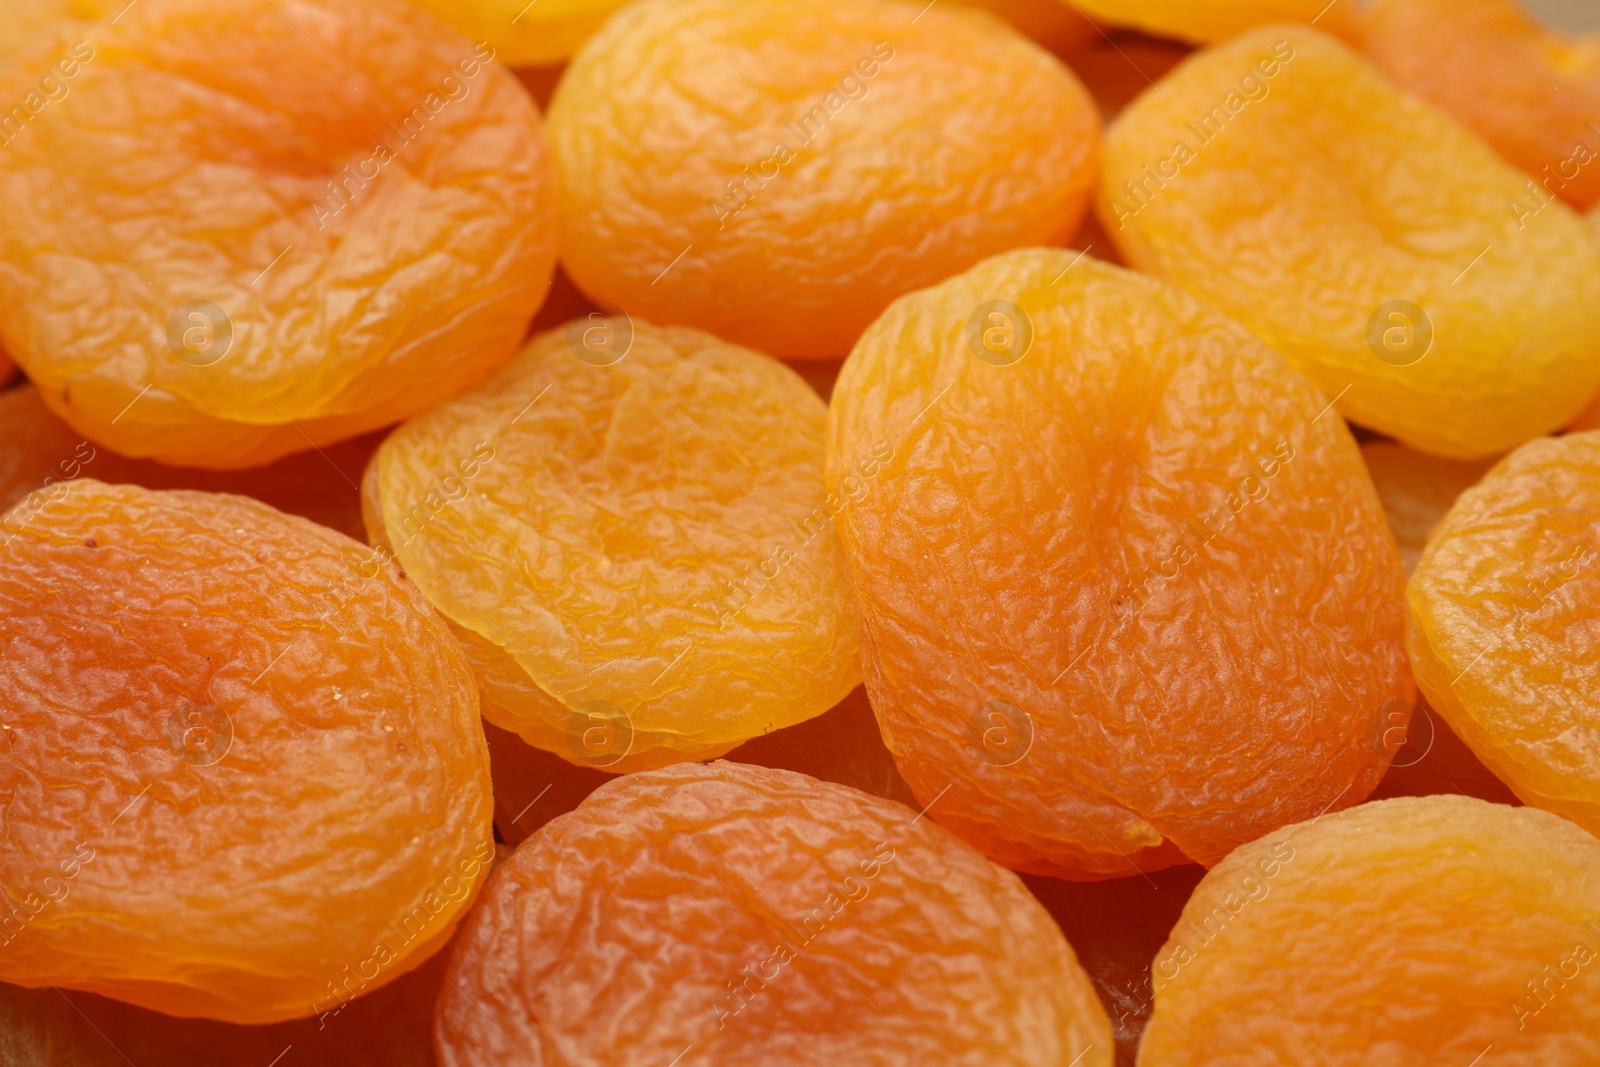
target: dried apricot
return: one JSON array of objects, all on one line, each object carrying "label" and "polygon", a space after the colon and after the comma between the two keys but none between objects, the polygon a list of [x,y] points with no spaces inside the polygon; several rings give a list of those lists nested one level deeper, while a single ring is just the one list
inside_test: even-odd
[{"label": "dried apricot", "polygon": [[1247,326],[1321,386],[1348,417],[1427,453],[1469,459],[1499,453],[1568,422],[1600,386],[1600,251],[1578,215],[1559,202],[1520,222],[1506,209],[1528,180],[1442,112],[1400,90],[1353,52],[1314,30],[1285,26],[1256,31],[1192,57],[1129,106],[1108,131],[1099,210],[1130,265],[1178,284]]},{"label": "dried apricot", "polygon": [[602,787],[576,810],[547,824],[496,871],[453,952],[436,1016],[436,1047],[443,1066],[563,1062],[645,1067],[673,1062],[788,1065],[941,1063],[994,1067],[1111,1067],[1113,1054],[1106,1016],[1065,938],[1020,882],[929,820],[898,804],[795,773],[718,761],[626,776]]},{"label": "dried apricot", "polygon": [[[0,20],[0,70],[16,62],[41,35],[48,33],[62,34],[66,28],[107,14],[105,0],[7,0],[5,18]],[[48,65],[23,72],[35,79],[50,79],[38,86],[38,99],[34,102],[5,100],[6,109],[20,105],[28,114],[36,114],[45,106],[43,102],[61,94],[62,77]],[[0,143],[6,143],[19,129],[18,117],[11,114],[9,126],[0,121]]]},{"label": "dried apricot", "polygon": [[1592,754],[1600,749],[1600,722],[1593,710],[1600,702],[1600,667],[1588,653],[1600,631],[1600,430],[1532,442],[1505,458],[1477,485],[1463,493],[1433,533],[1408,586],[1408,647],[1421,689],[1464,741],[1525,803],[1562,814],[1593,831],[1600,828],[1600,773]]},{"label": "dried apricot", "polygon": [[1582,208],[1600,201],[1600,58],[1600,33],[1574,39],[1544,27],[1514,0],[1375,0],[1365,17],[1364,50],[1397,83],[1440,107],[1490,143],[1502,156],[1535,178],[1507,207],[1519,218],[1535,214],[1556,197]]},{"label": "dried apricot", "polygon": [[1600,1021],[1600,985],[1586,972],[1600,956],[1600,840],[1549,813],[1448,796],[1379,801],[1289,828],[1239,848],[1203,879],[1155,964],[1155,1007],[1137,1058],[1140,1067],[1277,1067],[1284,1064],[1430,1065],[1511,1063],[1572,1067],[1595,1063]]},{"label": "dried apricot", "polygon": [[0,522],[0,700],[4,706],[0,815],[9,845],[0,854],[0,980],[83,989],[170,1014],[260,1024],[317,1013],[412,969],[446,941],[480,883],[492,852],[488,769],[471,675],[458,647],[419,593],[357,541],[245,498],[188,492],[159,493],[82,478],[14,507]]},{"label": "dried apricot", "polygon": [[1428,455],[1390,441],[1372,441],[1361,446],[1362,455],[1396,540],[1408,575],[1413,571],[1433,528],[1465,490],[1478,482],[1493,464],[1492,460],[1454,460]]},{"label": "dried apricot", "polygon": [[1132,27],[1159,36],[1176,38],[1193,43],[1211,43],[1225,41],[1251,29],[1273,23],[1301,22],[1346,39],[1356,40],[1360,31],[1360,15],[1355,0],[1212,0],[1197,4],[1194,0],[1063,0],[1091,17],[1112,25]]},{"label": "dried apricot", "polygon": [[15,376],[16,370],[15,364],[11,361],[4,351],[0,349],[0,388],[7,386]]},{"label": "dried apricot", "polygon": [[564,76],[550,108],[550,136],[557,171],[566,269],[589,296],[655,322],[691,325],[784,358],[839,358],[891,299],[1009,247],[1066,241],[1084,212],[1095,170],[1099,126],[1084,88],[1057,59],[987,14],[956,5],[916,5],[884,0],[644,0],[619,12],[578,54]]},{"label": "dried apricot", "polygon": [[26,385],[0,394],[0,514],[30,494],[86,475],[107,483],[130,483],[149,489],[189,489],[251,496],[290,514],[296,514],[362,541],[365,537],[359,492],[361,475],[380,438],[372,433],[312,451],[288,456],[269,465],[241,472],[221,472],[177,467],[123,457],[85,440],[45,407],[35,387]]},{"label": "dried apricot", "polygon": [[453,626],[478,677],[486,719],[565,759],[618,772],[719,755],[748,738],[816,716],[836,704],[860,681],[856,614],[832,519],[853,487],[827,487],[822,479],[827,409],[801,378],[777,361],[687,328],[597,316],[542,335],[481,385],[402,425],[379,449],[364,481],[370,538],[393,556]]},{"label": "dried apricot", "polygon": [[832,400],[828,477],[869,483],[840,514],[840,532],[861,604],[866,687],[902,774],[938,819],[1007,867],[1074,878],[1110,877],[1190,859],[1211,866],[1237,845],[1334,804],[1359,802],[1383,774],[1366,728],[1373,709],[1414,695],[1403,648],[1403,569],[1353,439],[1314,387],[1244,329],[1167,284],[1067,252],[1038,249],[1000,255],[944,285],[900,299],[867,331],[847,362]]},{"label": "dried apricot", "polygon": [[432,1018],[449,955],[445,948],[417,968],[372,993],[359,996],[316,1017],[267,1025],[247,1026],[206,1019],[181,1019],[87,993],[46,988],[33,990],[0,984],[0,1063],[16,1067],[180,1067],[433,1067]]},{"label": "dried apricot", "polygon": [[85,436],[125,454],[212,468],[249,466],[395,422],[470,384],[515,351],[549,284],[555,237],[553,188],[538,113],[514,77],[428,15],[399,0],[140,0],[78,45],[43,37],[0,77],[0,101],[22,97],[39,66],[58,62],[71,93],[31,117],[0,158],[0,341],[40,387],[46,403]]}]

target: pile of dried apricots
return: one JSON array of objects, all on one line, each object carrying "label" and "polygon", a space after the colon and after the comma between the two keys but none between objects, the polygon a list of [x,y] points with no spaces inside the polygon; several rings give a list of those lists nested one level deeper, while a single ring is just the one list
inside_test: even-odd
[{"label": "pile of dried apricots", "polygon": [[6,0],[0,46],[0,1067],[770,1067],[1595,1066],[1600,1050],[1600,32],[1553,28],[1506,0]]}]

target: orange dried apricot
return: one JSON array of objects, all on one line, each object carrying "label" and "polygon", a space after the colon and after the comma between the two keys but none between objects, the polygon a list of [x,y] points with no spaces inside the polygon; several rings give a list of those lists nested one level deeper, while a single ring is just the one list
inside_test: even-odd
[{"label": "orange dried apricot", "polygon": [[1358,0],[1206,0],[1202,4],[1191,0],[1063,0],[1093,18],[1112,25],[1132,27],[1159,36],[1175,38],[1198,44],[1225,41],[1256,27],[1274,23],[1302,22],[1351,41],[1359,37],[1361,22]]},{"label": "orange dried apricot", "polygon": [[590,297],[652,321],[694,326],[783,358],[839,358],[891,299],[1009,247],[1066,241],[1084,212],[1095,169],[1099,124],[1083,87],[1057,59],[988,14],[961,6],[911,4],[888,0],[644,0],[620,11],[578,54],[564,76],[550,108],[550,134],[558,181],[565,267]]},{"label": "orange dried apricot", "polygon": [[40,39],[0,79],[0,101],[22,97],[32,71],[67,56],[71,93],[32,116],[0,159],[0,341],[40,387],[46,402],[81,433],[124,454],[213,469],[247,466],[390,424],[475,381],[515,351],[546,290],[554,256],[553,188],[538,113],[514,77],[430,16],[399,0],[141,0],[95,30],[80,49],[60,33]]},{"label": "orange dried apricot", "polygon": [[1284,26],[1264,29],[1196,54],[1130,105],[1108,131],[1098,211],[1130,264],[1181,286],[1235,318],[1313,379],[1349,418],[1431,454],[1469,459],[1499,453],[1568,422],[1600,386],[1600,250],[1576,213],[1559,202],[1520,222],[1506,209],[1528,180],[1442,112],[1402,91],[1344,45],[1313,30]]},{"label": "orange dried apricot", "polygon": [[1428,455],[1391,441],[1372,441],[1361,446],[1362,455],[1396,540],[1408,575],[1412,573],[1433,528],[1465,490],[1478,482],[1493,464],[1492,460],[1454,460]]},{"label": "orange dried apricot", "polygon": [[1514,1063],[1566,1067],[1594,1064],[1600,1027],[1600,985],[1590,973],[1600,956],[1600,841],[1562,818],[1527,808],[1508,808],[1462,797],[1436,796],[1375,802],[1289,828],[1239,848],[1202,880],[1154,965],[1155,1008],[1138,1053],[1138,1067],[1277,1067],[1284,1064],[1421,1065]]},{"label": "orange dried apricot", "polygon": [[28,495],[86,475],[103,482],[135,484],[148,489],[189,489],[250,496],[288,513],[299,515],[359,540],[366,539],[358,487],[363,471],[381,438],[372,433],[312,451],[287,456],[267,466],[235,473],[173,467],[145,460],[128,459],[85,440],[46,408],[34,386],[25,385],[0,394],[0,514]]},{"label": "orange dried apricot", "polygon": [[1547,29],[1514,0],[1375,0],[1364,19],[1364,52],[1396,82],[1448,112],[1535,180],[1506,206],[1519,219],[1536,213],[1555,197],[1582,208],[1600,201],[1600,33],[1574,38]]},{"label": "orange dried apricot", "polygon": [[998,1067],[1111,1067],[1113,1054],[1106,1016],[1065,938],[1017,878],[905,806],[795,773],[718,761],[626,776],[602,787],[576,810],[547,824],[496,871],[452,954],[436,1016],[436,1046],[442,1067],[557,1062],[641,1067],[672,1062],[789,1065],[941,1063]]},{"label": "orange dried apricot", "polygon": [[1534,441],[1502,460],[1479,484],[1463,493],[1434,531],[1408,585],[1408,647],[1421,689],[1466,743],[1525,803],[1562,814],[1592,831],[1600,829],[1600,773],[1592,754],[1600,748],[1600,667],[1588,653],[1600,630],[1600,430]]},{"label": "orange dried apricot", "polygon": [[827,409],[801,378],[778,362],[698,331],[597,316],[542,335],[482,384],[403,425],[379,447],[363,483],[370,538],[391,553],[455,629],[480,683],[484,718],[569,761],[621,772],[721,754],[746,739],[820,714],[840,701],[860,680],[856,613],[832,520],[847,491],[822,480]]},{"label": "orange dried apricot", "polygon": [[[42,34],[66,32],[64,27],[82,28],[81,23],[101,17],[108,12],[105,0],[7,0],[5,18],[0,20],[0,70],[15,63]],[[48,79],[41,85],[36,85],[38,96],[36,100],[5,100],[5,111],[20,105],[30,114],[36,114],[46,105],[42,102],[61,95],[64,82],[60,72],[48,64],[23,71],[34,79]],[[9,115],[10,126],[0,125],[0,143],[6,143],[20,126],[17,116]]]},{"label": "orange dried apricot", "polygon": [[532,67],[552,65],[566,61],[626,0],[444,0],[411,0],[474,41],[488,41],[507,64]]},{"label": "orange dried apricot", "polygon": [[1004,254],[941,286],[899,299],[864,335],[843,370],[830,409],[829,482],[853,475],[870,487],[840,513],[840,531],[862,610],[865,685],[902,774],[938,819],[1007,867],[1073,878],[1112,877],[1190,859],[1210,866],[1243,842],[1334,805],[1356,803],[1380,780],[1384,765],[1368,741],[1368,719],[1385,702],[1414,696],[1403,649],[1403,569],[1353,439],[1314,387],[1244,329],[1171,286],[1073,253],[1040,249]]},{"label": "orange dried apricot", "polygon": [[447,941],[492,858],[490,785],[473,681],[460,650],[419,592],[354,540],[246,498],[189,492],[153,492],[80,478],[56,493],[34,494],[0,519],[0,745],[0,815],[9,841],[0,858],[0,980],[83,989],[174,1015],[260,1024],[318,1013],[411,970]]},{"label": "orange dried apricot", "polygon": [[16,372],[16,367],[3,350],[0,350],[0,389],[9,385]]},{"label": "orange dried apricot", "polygon": [[372,993],[354,998],[320,1016],[267,1025],[246,1026],[207,1019],[181,1019],[87,993],[45,988],[34,990],[0,984],[0,1063],[16,1067],[190,1067],[436,1067],[432,1047],[432,1017],[450,952],[445,948],[417,968]]}]

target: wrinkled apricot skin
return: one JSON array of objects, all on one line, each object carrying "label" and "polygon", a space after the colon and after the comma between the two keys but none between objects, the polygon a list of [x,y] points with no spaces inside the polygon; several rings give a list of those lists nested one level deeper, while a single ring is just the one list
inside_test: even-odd
[{"label": "wrinkled apricot skin", "polygon": [[1524,195],[1528,179],[1443,113],[1402,91],[1340,43],[1311,29],[1271,26],[1196,54],[1132,103],[1108,130],[1097,210],[1131,266],[1177,284],[1241,322],[1318,384],[1348,418],[1431,454],[1457,458],[1488,457],[1561,426],[1578,413],[1600,384],[1600,252],[1579,216],[1558,201],[1523,219],[1507,207]]},{"label": "wrinkled apricot skin", "polygon": [[46,402],[82,435],[127,455],[213,469],[250,466],[395,422],[470,384],[514,352],[546,291],[556,249],[553,188],[537,109],[501,63],[401,0],[143,0],[74,39],[71,26],[38,39],[0,77],[0,100],[22,98],[43,68],[69,63],[68,93],[33,115],[0,156],[0,341],[40,388]]},{"label": "wrinkled apricot skin", "polygon": [[[80,28],[84,22],[106,15],[106,0],[7,0],[5,18],[0,20],[0,69],[16,63],[40,35],[61,29],[69,25]],[[48,63],[35,70],[24,70],[35,79],[47,76],[50,72]],[[14,103],[8,100],[5,105],[8,110]]]},{"label": "wrinkled apricot skin", "polygon": [[1093,18],[1115,26],[1132,27],[1160,37],[1171,37],[1197,44],[1222,42],[1265,24],[1296,22],[1315,25],[1319,30],[1353,41],[1360,35],[1360,18],[1353,0],[1206,0],[1202,4],[1192,0],[1061,0]]},{"label": "wrinkled apricot skin", "polygon": [[805,0],[645,0],[620,11],[581,51],[566,72],[550,107],[550,136],[558,178],[565,268],[591,298],[655,322],[687,324],[785,359],[840,358],[890,300],[1007,248],[1069,239],[1086,207],[1097,159],[1098,121],[1083,87],[1058,60],[987,13],[952,4],[926,6],[875,0],[818,5]]},{"label": "wrinkled apricot skin", "polygon": [[1589,1065],[1600,1059],[1600,989],[1589,972],[1600,944],[1600,840],[1546,811],[1500,806],[1456,795],[1377,801],[1288,828],[1239,848],[1202,880],[1154,965],[1155,1009],[1139,1050],[1138,1067],[1268,1067],[1309,1063],[1395,1067],[1501,1062],[1558,1067]]},{"label": "wrinkled apricot skin", "polygon": [[1413,571],[1432,530],[1449,510],[1461,493],[1479,481],[1492,465],[1490,460],[1460,461],[1426,455],[1390,441],[1373,441],[1361,446],[1362,456],[1395,537],[1408,575]]},{"label": "wrinkled apricot skin", "polygon": [[370,539],[391,553],[455,629],[479,681],[487,720],[564,759],[619,773],[718,755],[749,738],[816,716],[839,702],[859,681],[858,622],[831,517],[858,485],[832,486],[822,480],[827,409],[799,376],[776,361],[695,330],[597,316],[542,335],[480,386],[403,425],[380,446],[363,484]]},{"label": "wrinkled apricot skin", "polygon": [[358,486],[364,469],[379,442],[378,434],[368,434],[314,451],[294,454],[269,465],[242,472],[221,472],[177,467],[120,456],[85,440],[47,409],[33,385],[24,385],[0,394],[0,514],[29,495],[86,475],[102,482],[135,484],[148,489],[187,489],[247,495],[288,513],[299,515],[358,540],[366,540]]},{"label": "wrinkled apricot skin", "polygon": [[1434,531],[1408,586],[1408,647],[1421,689],[1467,744],[1525,803],[1561,814],[1593,832],[1600,829],[1600,767],[1593,754],[1600,749],[1600,668],[1586,652],[1597,638],[1600,620],[1600,432],[1590,431],[1530,443],[1500,462],[1478,485],[1464,493]]},{"label": "wrinkled apricot skin", "polygon": [[1020,881],[909,808],[804,775],[719,761],[627,776],[602,787],[576,810],[547,824],[496,871],[454,950],[436,1013],[436,1046],[442,1067],[586,1062],[628,1067],[668,1064],[688,1048],[699,1063],[793,1067],[847,1064],[876,1067],[926,1061],[963,1067],[1110,1067],[1114,1059],[1107,1020],[1067,941]]},{"label": "wrinkled apricot skin", "polygon": [[933,815],[997,861],[1016,869],[1071,878],[1110,878],[1189,859],[1210,865],[1244,842],[1332,805],[1357,803],[1383,775],[1367,723],[1386,701],[1414,696],[1403,650],[1403,569],[1353,440],[1313,387],[1245,330],[1164,283],[1066,252],[1038,249],[1000,255],[944,285],[898,300],[862,338],[843,370],[830,408],[829,481],[878,456],[870,491],[841,512],[840,530],[861,607],[865,683],[900,771]]},{"label": "wrinkled apricot skin", "polygon": [[0,519],[0,701],[5,710],[0,810],[8,845],[0,854],[0,979],[25,986],[79,988],[173,1015],[263,1024],[325,1012],[416,967],[448,939],[492,859],[490,783],[474,685],[459,648],[416,589],[349,538],[242,497],[186,492],[158,493],[81,478],[27,499]]},{"label": "wrinkled apricot skin", "polygon": [[1530,214],[1553,196],[1584,209],[1600,201],[1600,131],[1590,125],[1600,119],[1600,33],[1573,39],[1547,29],[1513,0],[1375,0],[1364,19],[1364,50],[1378,66],[1403,87],[1431,101],[1491,144],[1502,156],[1534,178],[1538,185],[1520,199]]},{"label": "wrinkled apricot skin", "polygon": [[243,1026],[206,1019],[180,1019],[91,994],[45,988],[32,990],[0,984],[0,1062],[12,1067],[140,1067],[404,1067],[436,1067],[432,1049],[432,1015],[449,953],[445,948],[417,968],[376,991],[353,999],[335,1014],[263,1026]]}]

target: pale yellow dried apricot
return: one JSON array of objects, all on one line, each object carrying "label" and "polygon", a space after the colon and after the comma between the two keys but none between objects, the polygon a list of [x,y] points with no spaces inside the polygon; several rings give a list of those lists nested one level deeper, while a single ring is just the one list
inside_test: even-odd
[{"label": "pale yellow dried apricot", "polygon": [[1132,103],[1108,130],[1097,210],[1130,264],[1181,286],[1244,324],[1314,380],[1347,417],[1431,454],[1470,459],[1496,454],[1571,421],[1600,386],[1600,251],[1579,215],[1557,200],[1522,218],[1507,209],[1529,180],[1443,112],[1404,92],[1344,45],[1312,29],[1268,27],[1195,54]]},{"label": "pale yellow dried apricot", "polygon": [[715,756],[752,737],[816,716],[838,703],[860,681],[857,618],[832,519],[855,486],[828,486],[822,478],[827,409],[800,377],[775,360],[695,330],[598,316],[543,334],[483,384],[404,424],[379,447],[364,483],[370,537],[392,554],[454,628],[478,676],[486,719],[565,759],[619,772]]},{"label": "pale yellow dried apricot", "polygon": [[1594,832],[1600,829],[1600,694],[1600,665],[1590,651],[1600,639],[1600,430],[1533,441],[1504,459],[1479,483],[1462,494],[1432,534],[1408,585],[1408,646],[1419,684],[1432,704],[1474,751],[1525,803],[1563,814]]}]

